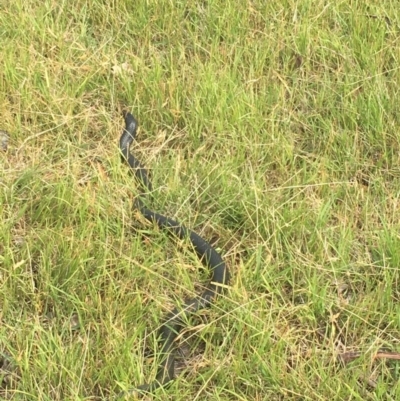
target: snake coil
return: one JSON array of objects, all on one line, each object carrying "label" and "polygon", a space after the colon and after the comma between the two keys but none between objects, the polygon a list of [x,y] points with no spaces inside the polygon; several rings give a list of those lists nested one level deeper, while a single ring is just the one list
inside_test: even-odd
[{"label": "snake coil", "polygon": [[164,322],[158,331],[161,345],[161,359],[155,381],[138,387],[119,394],[117,398],[135,394],[139,395],[152,392],[158,388],[166,385],[174,378],[175,360],[174,342],[177,337],[186,317],[199,310],[210,306],[213,300],[229,281],[229,272],[220,254],[206,241],[196,233],[174,220],[148,209],[145,205],[146,191],[152,192],[152,186],[146,170],[141,164],[130,152],[130,147],[135,139],[138,124],[134,117],[128,112],[124,112],[125,126],[119,142],[119,147],[123,158],[128,164],[141,184],[142,189],[140,194],[135,200],[134,205],[146,219],[157,224],[160,228],[165,229],[180,239],[189,238],[199,259],[211,272],[211,280],[202,293],[186,301],[183,306],[175,308],[165,316]]}]

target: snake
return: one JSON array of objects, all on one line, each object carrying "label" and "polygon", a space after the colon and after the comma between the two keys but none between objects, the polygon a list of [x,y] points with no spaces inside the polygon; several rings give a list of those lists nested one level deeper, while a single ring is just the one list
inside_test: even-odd
[{"label": "snake", "polygon": [[124,111],[123,116],[126,124],[119,141],[119,148],[123,161],[127,163],[139,183],[139,194],[135,197],[134,206],[148,221],[156,224],[160,229],[165,230],[179,239],[188,239],[201,262],[209,270],[211,278],[209,282],[201,293],[185,301],[182,306],[176,307],[165,316],[159,330],[158,336],[160,343],[160,357],[155,380],[147,384],[143,384],[118,394],[117,399],[133,394],[140,396],[154,391],[169,384],[175,378],[175,355],[176,351],[174,343],[188,316],[202,309],[210,307],[212,303],[228,284],[230,279],[228,269],[222,257],[213,246],[199,235],[179,222],[154,211],[147,207],[148,194],[152,192],[153,188],[147,170],[130,151],[131,145],[135,141],[138,126],[138,122],[131,113]]}]

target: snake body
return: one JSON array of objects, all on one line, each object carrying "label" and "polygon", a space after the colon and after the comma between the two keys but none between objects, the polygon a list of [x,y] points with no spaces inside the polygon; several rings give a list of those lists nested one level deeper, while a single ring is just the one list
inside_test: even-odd
[{"label": "snake body", "polygon": [[165,229],[180,239],[189,239],[202,264],[210,270],[211,280],[202,293],[186,301],[183,306],[175,308],[165,316],[164,321],[159,330],[159,335],[161,346],[160,354],[161,358],[155,381],[148,384],[144,384],[121,394],[120,396],[135,393],[140,394],[152,392],[158,388],[166,385],[174,378],[175,362],[175,355],[174,342],[187,316],[201,309],[209,307],[214,299],[229,281],[229,273],[221,256],[209,243],[196,233],[174,220],[148,209],[145,205],[146,192],[152,192],[152,186],[146,170],[141,164],[130,152],[130,147],[135,139],[138,123],[130,112],[124,112],[125,126],[120,139],[119,146],[123,158],[129,165],[141,185],[141,192],[135,200],[134,205],[148,221],[156,223],[161,229]]}]

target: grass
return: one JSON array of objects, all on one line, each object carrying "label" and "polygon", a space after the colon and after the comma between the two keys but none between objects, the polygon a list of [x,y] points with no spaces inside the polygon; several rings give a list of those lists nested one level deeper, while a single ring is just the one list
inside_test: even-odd
[{"label": "grass", "polygon": [[[164,313],[208,280],[187,243],[178,243],[145,221],[130,205],[138,189],[119,157],[117,144],[123,125],[121,110],[130,109],[141,123],[136,154],[149,169],[156,192],[151,207],[181,221],[211,241],[222,253],[232,273],[231,288],[212,308],[192,318],[178,345],[184,355],[180,374],[170,388],[155,393],[153,400],[392,400],[400,399],[400,366],[395,360],[373,358],[380,349],[400,352],[399,264],[400,260],[400,145],[398,99],[400,85],[399,16],[396,2],[253,1],[249,2],[167,2],[78,0],[74,2],[3,0],[0,6],[0,129],[10,132],[9,150],[0,153],[0,306],[1,398],[8,400],[101,400],[132,386],[150,381],[156,372],[157,329]],[[347,364],[338,364],[338,354],[360,351],[361,357]]]}]

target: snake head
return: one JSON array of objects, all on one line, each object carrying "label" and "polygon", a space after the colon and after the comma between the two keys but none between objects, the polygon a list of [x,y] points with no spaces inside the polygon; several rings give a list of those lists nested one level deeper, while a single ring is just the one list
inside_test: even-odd
[{"label": "snake head", "polygon": [[125,120],[125,127],[120,139],[120,147],[121,151],[125,154],[126,152],[126,148],[127,150],[135,138],[138,124],[132,114],[127,111],[123,111],[123,115]]}]

